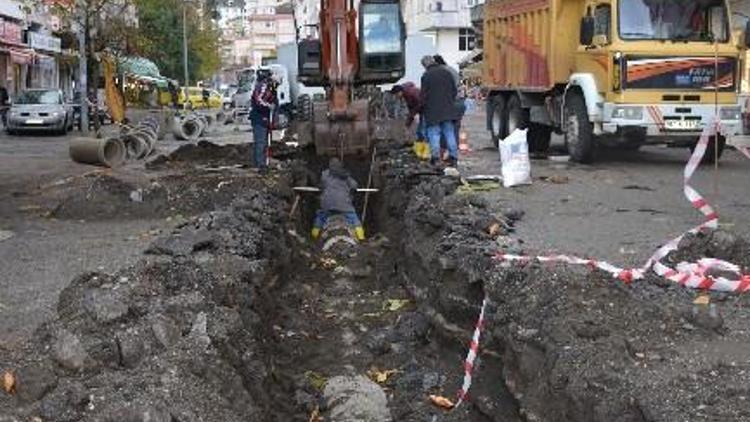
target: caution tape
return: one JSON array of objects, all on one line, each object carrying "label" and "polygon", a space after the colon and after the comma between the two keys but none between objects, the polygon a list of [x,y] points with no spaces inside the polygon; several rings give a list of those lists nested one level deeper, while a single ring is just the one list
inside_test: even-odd
[{"label": "caution tape", "polygon": [[[545,256],[526,256],[498,253],[495,259],[511,262],[525,262],[536,261],[544,263],[555,262],[573,265],[583,265],[610,273],[614,277],[626,283],[642,279],[649,270],[668,280],[690,288],[728,292],[743,293],[750,290],[750,275],[742,273],[739,266],[722,260],[711,258],[704,258],[695,263],[681,262],[673,269],[661,261],[678,248],[681,240],[688,234],[695,234],[705,229],[718,229],[718,214],[699,192],[690,185],[690,180],[704,157],[711,137],[718,133],[719,123],[715,122],[708,126],[703,132],[684,170],[684,194],[693,207],[703,214],[705,218],[704,222],[668,242],[656,250],[642,267],[633,269],[624,269],[605,262],[565,255]],[[709,273],[715,270],[732,273],[735,277],[714,276]],[[741,147],[742,152],[750,158],[750,151]]]},{"label": "caution tape", "polygon": [[464,362],[464,377],[462,386],[458,393],[458,400],[453,408],[457,408],[466,398],[471,385],[474,366],[475,361],[478,355],[479,343],[485,320],[485,315],[488,299],[485,294],[482,304],[479,316],[477,320],[467,356]]},{"label": "caution tape", "polygon": [[[719,216],[715,210],[689,182],[705,155],[711,136],[717,134],[720,123],[716,122],[709,125],[703,132],[684,170],[684,193],[690,204],[705,216],[704,222],[668,242],[656,250],[646,263],[641,268],[625,269],[606,262],[567,255],[531,256],[497,253],[494,258],[503,262],[528,264],[533,261],[541,263],[559,263],[584,266],[611,274],[615,278],[627,284],[644,278],[649,270],[668,280],[689,288],[727,292],[742,293],[750,291],[750,274],[743,274],[740,267],[732,263],[714,258],[703,258],[694,263],[680,262],[673,269],[661,261],[677,248],[680,242],[687,234],[695,234],[704,229],[717,229]],[[485,320],[485,314],[488,298],[485,296],[470,344],[468,353],[464,363],[464,377],[462,386],[458,393],[458,400],[454,408],[458,407],[467,397],[472,381],[474,365],[477,356],[481,334]],[[711,271],[720,271],[724,273],[731,273],[736,277],[732,278],[710,275]],[[750,148],[737,148],[741,152],[750,159]]]}]

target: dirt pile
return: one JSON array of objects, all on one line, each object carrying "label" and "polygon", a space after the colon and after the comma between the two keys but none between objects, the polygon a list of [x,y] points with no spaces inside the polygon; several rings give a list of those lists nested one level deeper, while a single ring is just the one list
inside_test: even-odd
[{"label": "dirt pile", "polygon": [[[604,273],[562,266],[524,265],[507,266],[493,258],[497,251],[523,253],[523,243],[508,236],[491,236],[485,228],[498,222],[503,227],[523,214],[501,204],[486,204],[481,197],[456,193],[456,181],[419,173],[407,158],[399,158],[390,172],[392,179],[407,183],[390,183],[392,197],[408,198],[406,207],[390,206],[392,218],[402,220],[409,237],[403,238],[401,276],[425,312],[447,337],[467,343],[484,294],[491,299],[481,345],[484,351],[476,364],[469,406],[478,410],[490,420],[506,420],[499,410],[509,400],[526,421],[555,421],[750,420],[748,360],[744,352],[750,345],[748,297],[688,290],[653,276],[628,286]],[[748,268],[749,243],[721,231],[686,238],[668,261],[674,263],[706,256],[729,260]],[[459,378],[464,374],[456,370],[452,376]]]},{"label": "dirt pile", "polygon": [[268,402],[261,385],[268,372],[259,353],[257,336],[261,318],[253,309],[258,298],[257,289],[275,269],[271,265],[283,265],[285,245],[282,205],[276,196],[250,191],[227,210],[206,214],[189,222],[167,237],[182,245],[178,252],[167,253],[155,246],[152,256],[131,267],[109,274],[99,273],[83,274],[60,294],[56,318],[39,329],[29,345],[14,357],[3,356],[2,368],[12,368],[16,378],[16,394],[0,396],[0,413],[10,420],[28,420],[32,417],[57,421],[99,420],[104,421],[230,421],[261,420]]}]

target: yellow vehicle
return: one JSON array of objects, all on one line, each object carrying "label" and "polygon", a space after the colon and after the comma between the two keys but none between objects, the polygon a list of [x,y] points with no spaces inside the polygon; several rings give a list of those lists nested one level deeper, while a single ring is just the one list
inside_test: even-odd
[{"label": "yellow vehicle", "polygon": [[487,126],[496,141],[517,128],[528,127],[529,148],[533,151],[543,152],[548,148],[552,131],[563,134],[572,160],[585,163],[593,161],[598,143],[612,143],[634,150],[646,143],[666,143],[677,146],[693,147],[701,132],[713,119],[717,111],[722,122],[721,134],[715,142],[719,155],[724,147],[726,137],[740,133],[741,115],[738,97],[742,52],[748,40],[731,31],[731,13],[725,0],[488,0],[484,10],[484,49],[483,82],[489,92]]},{"label": "yellow vehicle", "polygon": [[[188,87],[188,106],[193,109],[206,108],[222,108],[222,98],[220,93],[211,89],[205,89],[209,92],[208,101],[205,101],[204,96],[204,88],[200,87]],[[185,89],[180,87],[179,102],[181,105],[185,103]]]}]

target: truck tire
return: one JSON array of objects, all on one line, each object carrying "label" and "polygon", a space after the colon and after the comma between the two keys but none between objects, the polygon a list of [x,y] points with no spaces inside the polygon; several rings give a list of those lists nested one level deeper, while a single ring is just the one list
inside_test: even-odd
[{"label": "truck tire", "polygon": [[580,163],[591,163],[594,158],[594,150],[593,127],[588,118],[588,112],[583,97],[574,92],[568,93],[565,102],[564,113],[565,142],[572,161]]},{"label": "truck tire", "polygon": [[[715,139],[715,137],[711,137],[708,144],[704,155],[701,161],[702,164],[714,164],[722,155],[726,146],[726,140],[724,136],[718,135],[718,139]],[[697,143],[690,147],[691,153],[694,152]]]},{"label": "truck tire", "polygon": [[489,109],[490,116],[489,117],[489,127],[491,134],[491,138],[493,146],[497,147],[499,140],[505,138],[507,135],[507,128],[506,121],[507,123],[505,98],[501,95],[498,95],[491,97],[490,102],[491,105]]}]

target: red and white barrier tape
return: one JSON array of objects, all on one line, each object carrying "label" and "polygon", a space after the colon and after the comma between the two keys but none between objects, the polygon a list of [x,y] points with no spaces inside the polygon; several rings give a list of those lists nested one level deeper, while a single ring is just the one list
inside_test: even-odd
[{"label": "red and white barrier tape", "polygon": [[[741,293],[750,291],[750,275],[741,273],[741,269],[737,265],[717,259],[705,258],[695,263],[682,262],[674,269],[660,262],[670,253],[678,248],[680,241],[688,234],[694,234],[706,228],[713,229],[718,228],[718,215],[711,205],[689,183],[705,154],[711,137],[717,133],[719,124],[715,123],[708,126],[703,132],[693,153],[684,170],[684,193],[690,204],[705,216],[704,222],[668,242],[657,250],[641,268],[633,269],[623,269],[605,262],[564,255],[531,257],[505,254],[497,254],[496,258],[503,261],[515,261],[528,262],[534,260],[541,262],[557,262],[575,265],[584,265],[607,272],[626,283],[643,278],[648,271],[652,270],[658,275],[686,287],[710,290]],[[710,270],[718,270],[734,273],[736,278],[717,277],[709,274]],[[750,151],[741,151],[750,158]]]},{"label": "red and white barrier tape", "polygon": [[[688,234],[694,234],[706,228],[713,229],[718,228],[718,215],[711,205],[688,183],[703,159],[711,136],[718,133],[719,122],[708,126],[703,132],[693,153],[684,170],[684,194],[694,208],[701,212],[706,218],[704,222],[661,246],[641,268],[623,269],[606,262],[565,255],[541,256],[526,256],[498,253],[496,259],[507,262],[516,262],[527,263],[533,261],[544,263],[563,263],[571,265],[583,265],[610,273],[615,278],[627,283],[643,278],[648,270],[652,270],[658,275],[683,286],[698,289],[742,293],[750,291],[750,274],[742,274],[740,267],[729,262],[713,258],[702,258],[695,263],[681,262],[674,269],[660,262],[670,253],[678,248],[680,241]],[[473,367],[477,356],[481,331],[484,325],[485,312],[488,300],[485,295],[464,366],[464,375],[463,384],[458,394],[458,400],[454,408],[458,407],[466,398],[472,382]],[[737,278],[731,279],[721,276],[715,276],[708,274],[712,270],[734,273]],[[737,148],[745,155],[750,159],[750,148]]]},{"label": "red and white barrier tape", "polygon": [[467,356],[464,362],[464,377],[462,386],[458,393],[458,400],[453,408],[457,408],[466,398],[472,382],[472,377],[474,364],[478,354],[479,343],[484,323],[485,314],[488,301],[487,295],[484,296],[479,316],[477,320]]}]

